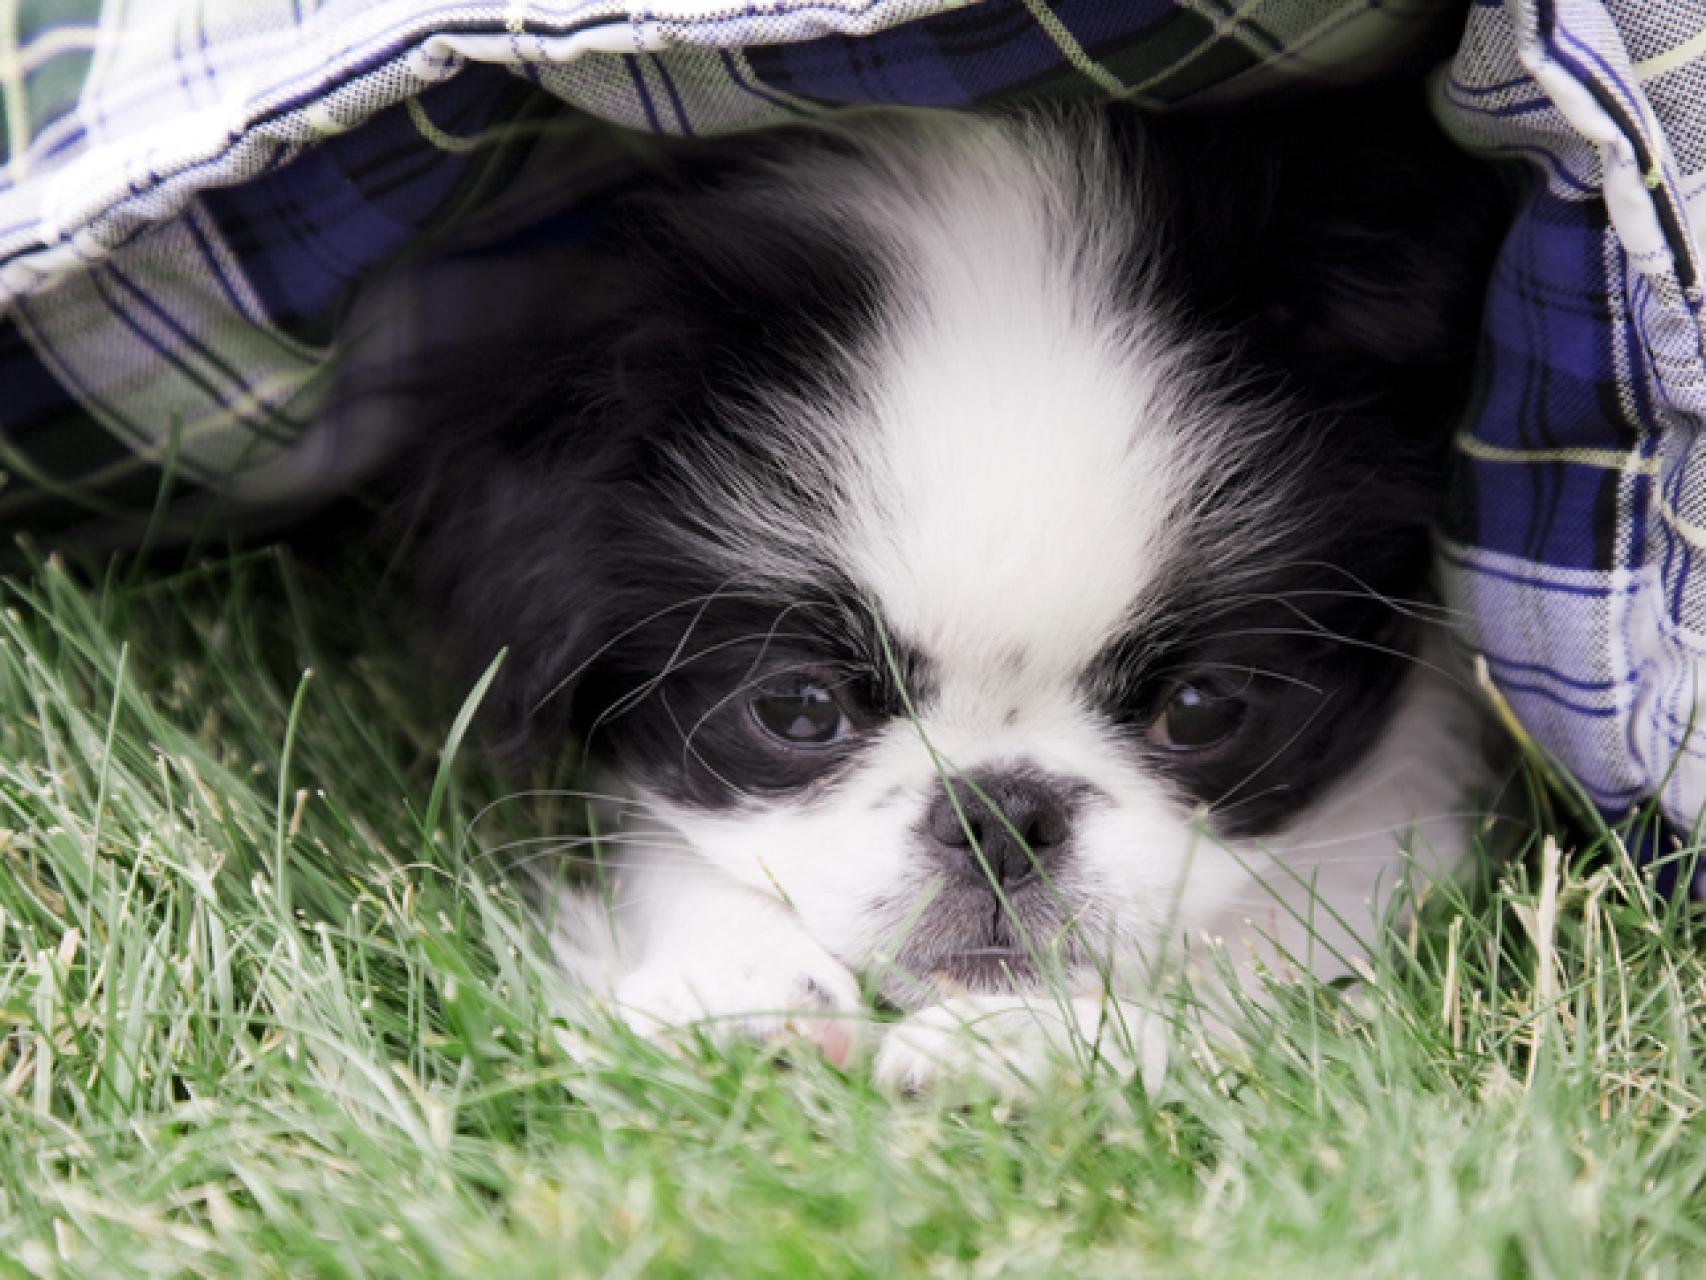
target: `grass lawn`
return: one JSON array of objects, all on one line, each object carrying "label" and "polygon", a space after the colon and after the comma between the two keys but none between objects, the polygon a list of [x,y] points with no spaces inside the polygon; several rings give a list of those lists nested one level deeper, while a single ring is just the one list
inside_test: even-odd
[{"label": "grass lawn", "polygon": [[1698,924],[1652,897],[1605,835],[1551,863],[1530,847],[1380,952],[1360,1016],[1323,991],[1295,990],[1241,1047],[1180,1032],[1171,1080],[1155,1098],[1070,1079],[1021,1108],[973,1098],[891,1101],[854,1071],[803,1060],[784,1070],[756,1049],[671,1056],[611,1030],[581,1062],[560,1051],[549,1014],[550,965],[517,897],[489,872],[496,857],[578,820],[570,800],[506,796],[376,642],[382,626],[266,552],[167,578],[88,584],[52,567],[17,581],[0,610],[0,1275],[933,1276],[1587,1276],[1706,1275],[1706,973]]}]

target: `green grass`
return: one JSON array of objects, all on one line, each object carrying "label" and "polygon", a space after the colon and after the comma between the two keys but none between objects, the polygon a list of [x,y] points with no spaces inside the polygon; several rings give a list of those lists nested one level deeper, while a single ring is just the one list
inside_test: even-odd
[{"label": "green grass", "polygon": [[1170,1082],[1156,1099],[1071,1080],[1019,1108],[989,1100],[888,1100],[862,1074],[801,1060],[785,1070],[756,1049],[668,1055],[610,1030],[583,1062],[560,1052],[549,1012],[551,969],[521,904],[481,853],[571,824],[572,804],[513,798],[466,760],[440,768],[452,727],[381,654],[379,623],[300,588],[287,560],[269,552],[164,579],[86,584],[49,567],[8,590],[0,620],[0,1274],[837,1276],[1698,1276],[1706,1264],[1705,979],[1696,924],[1649,893],[1605,835],[1552,864],[1530,851],[1383,948],[1360,1017],[1320,991],[1282,992],[1278,1011],[1240,1047],[1181,1037]]}]

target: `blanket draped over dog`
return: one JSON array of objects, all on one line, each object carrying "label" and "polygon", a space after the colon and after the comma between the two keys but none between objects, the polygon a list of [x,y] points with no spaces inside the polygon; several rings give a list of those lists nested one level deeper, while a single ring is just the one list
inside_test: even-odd
[{"label": "blanket draped over dog", "polygon": [[378,415],[332,402],[333,374],[367,336],[382,347],[389,328],[479,323],[456,313],[453,288],[363,314],[363,288],[384,265],[431,242],[451,261],[470,244],[562,220],[613,175],[644,160],[646,134],[704,135],[793,120],[864,102],[958,109],[1024,92],[1119,94],[1162,109],[1246,97],[1296,81],[1366,78],[1425,47],[1450,58],[1433,82],[1438,118],[1468,148],[1527,161],[1534,177],[1503,249],[1490,293],[1475,403],[1461,434],[1445,551],[1452,604],[1514,713],[1610,815],[1653,795],[1686,828],[1706,802],[1706,737],[1695,736],[1706,631],[1706,471],[1692,465],[1706,413],[1701,228],[1706,225],[1706,7],[1689,0],[611,0],[26,0],[0,11],[0,521],[38,531],[135,529],[216,498],[225,513],[300,504],[345,487],[397,441]]}]

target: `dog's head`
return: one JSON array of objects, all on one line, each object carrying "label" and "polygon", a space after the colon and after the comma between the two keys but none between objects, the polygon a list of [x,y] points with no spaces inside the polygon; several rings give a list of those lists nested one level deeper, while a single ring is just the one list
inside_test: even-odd
[{"label": "dog's head", "polygon": [[941,983],[999,987],[1047,965],[1144,954],[1179,926],[1223,932],[1273,893],[1345,861],[1355,897],[1396,878],[1396,829],[1445,804],[1460,772],[1437,707],[1408,688],[1450,417],[1475,326],[1482,229],[1446,208],[1437,167],[1465,171],[1433,143],[1402,159],[1304,112],[1233,143],[1212,121],[1146,126],[1123,114],[1073,110],[987,120],[887,116],[749,145],[741,161],[623,216],[609,251],[555,284],[550,355],[522,353],[524,387],[456,414],[426,557],[446,619],[476,662],[509,646],[498,709],[532,742],[577,741],[670,831],[655,857],[693,857],[788,903],[819,941],[853,967],[883,969],[899,999]]}]

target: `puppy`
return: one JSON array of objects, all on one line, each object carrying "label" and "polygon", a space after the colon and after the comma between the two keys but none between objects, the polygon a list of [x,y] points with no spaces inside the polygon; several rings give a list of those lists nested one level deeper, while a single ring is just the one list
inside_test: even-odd
[{"label": "puppy", "polygon": [[[1247,115],[1146,119],[1127,109],[1045,105],[972,116],[878,112],[698,149],[605,215],[600,235],[480,305],[504,336],[436,388],[409,510],[431,638],[477,670],[508,650],[485,710],[523,751],[576,746],[613,809],[601,825],[599,887],[566,890],[555,908],[558,953],[577,980],[647,1034],[692,1024],[762,1037],[802,1033],[840,1059],[866,995],[908,1011],[878,1053],[886,1079],[922,1086],[960,1054],[986,1069],[1035,1066],[1049,1041],[1124,1029],[1110,1060],[1154,1078],[1158,1041],[1141,1011],[1181,965],[1246,978],[1262,967],[1345,974],[1408,879],[1451,876],[1467,851],[1466,790],[1484,776],[1475,710],[1452,674],[1428,599],[1431,523],[1442,504],[1448,439],[1462,407],[1500,205],[1483,173],[1432,131],[1416,92],[1266,105]],[[999,1048],[955,1049],[952,1026],[981,1024]]]}]

